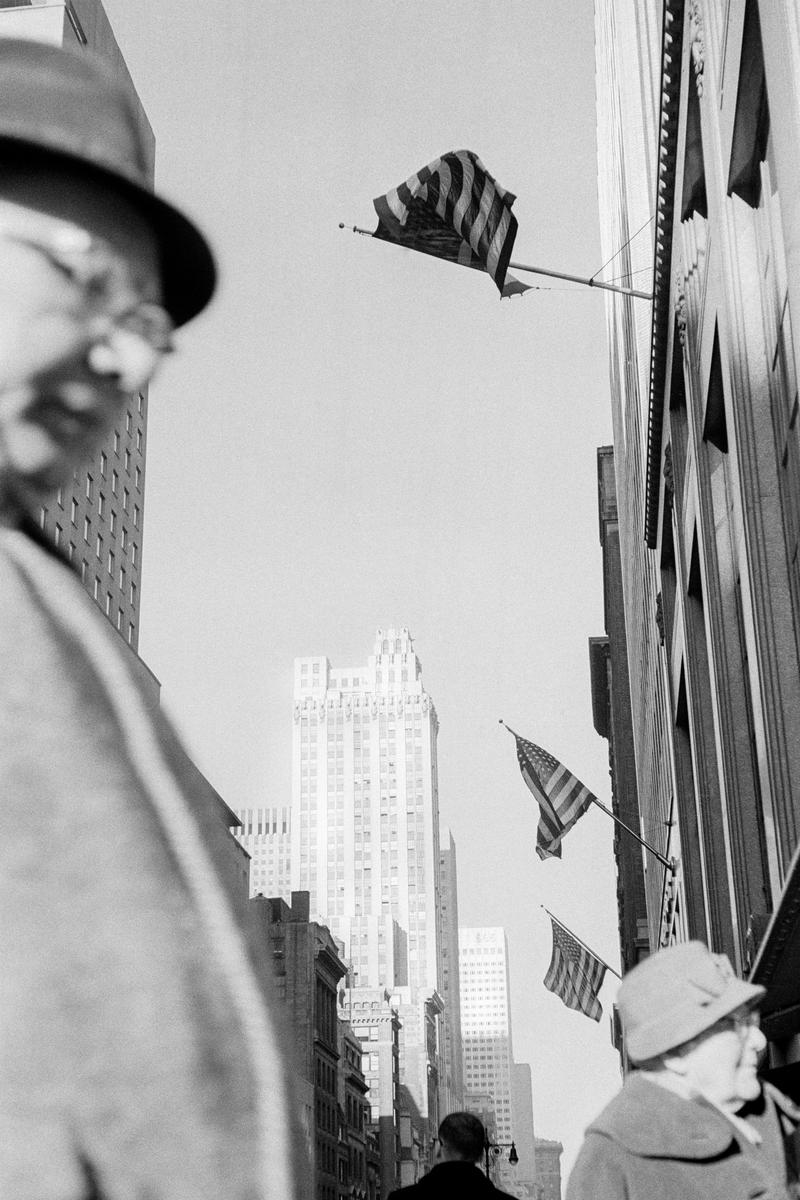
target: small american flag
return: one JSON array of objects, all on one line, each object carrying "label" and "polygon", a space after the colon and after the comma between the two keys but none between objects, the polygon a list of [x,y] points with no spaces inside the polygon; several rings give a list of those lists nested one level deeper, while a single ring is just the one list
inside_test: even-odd
[{"label": "small american flag", "polygon": [[540,809],[536,851],[540,858],[561,857],[561,841],[566,833],[584,813],[595,797],[567,768],[541,747],[514,734],[521,773],[529,789],[539,803]]},{"label": "small american flag", "polygon": [[559,997],[567,1007],[580,1012],[599,1022],[603,1011],[598,996],[604,980],[606,964],[578,942],[567,930],[551,917],[553,944],[551,960],[543,985]]},{"label": "small american flag", "polygon": [[417,172],[405,182],[374,201],[379,223],[374,237],[463,265],[486,271],[495,282],[502,296],[524,292],[528,287],[506,273],[517,231],[517,222],[511,211],[515,196],[501,187],[491,176],[475,153],[462,150],[445,154]]}]

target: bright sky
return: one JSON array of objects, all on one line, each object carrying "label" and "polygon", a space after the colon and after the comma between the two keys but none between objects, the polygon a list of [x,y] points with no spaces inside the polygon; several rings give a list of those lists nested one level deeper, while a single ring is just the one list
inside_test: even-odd
[{"label": "bright sky", "polygon": [[202,768],[230,806],[289,802],[293,657],[326,653],[335,666],[366,663],[377,626],[409,626],[440,718],[440,808],[457,844],[461,925],[505,925],[509,938],[515,1058],[533,1066],[536,1134],[563,1141],[567,1174],[584,1128],[620,1083],[607,1020],[617,981],[607,976],[600,1024],[568,1010],[541,985],[551,954],[547,907],[618,968],[611,820],[593,809],[565,840],[563,861],[540,862],[534,851],[537,815],[500,717],[560,758],[609,804],[608,749],[592,726],[587,639],[603,632],[601,561],[598,533],[596,448],[612,441],[602,293],[528,275],[542,289],[502,303],[489,277],[338,230],[339,221],[375,228],[372,200],[448,149],[471,148],[517,200],[517,261],[589,276],[600,267],[596,188],[593,0],[438,0],[212,4],[210,0],[106,0],[106,9],[157,136],[159,188],[194,214],[216,245],[223,276],[218,300],[186,333],[151,393],[140,651],[163,683],[163,699]]}]

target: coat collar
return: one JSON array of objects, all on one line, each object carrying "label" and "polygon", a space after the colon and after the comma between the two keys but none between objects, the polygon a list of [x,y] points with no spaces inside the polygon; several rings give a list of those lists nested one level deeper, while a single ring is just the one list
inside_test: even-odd
[{"label": "coat collar", "polygon": [[735,1129],[720,1112],[700,1102],[688,1100],[634,1073],[626,1081],[622,1090],[591,1125],[589,1131],[609,1137],[632,1153],[644,1157],[702,1160],[717,1157],[727,1151],[735,1139]]}]

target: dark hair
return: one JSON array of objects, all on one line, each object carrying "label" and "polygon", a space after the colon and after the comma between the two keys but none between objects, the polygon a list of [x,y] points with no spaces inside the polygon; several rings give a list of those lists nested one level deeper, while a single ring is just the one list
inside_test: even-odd
[{"label": "dark hair", "polygon": [[482,1122],[473,1114],[466,1112],[455,1112],[446,1116],[440,1124],[438,1132],[441,1142],[463,1159],[470,1162],[477,1162],[484,1152],[485,1132]]}]

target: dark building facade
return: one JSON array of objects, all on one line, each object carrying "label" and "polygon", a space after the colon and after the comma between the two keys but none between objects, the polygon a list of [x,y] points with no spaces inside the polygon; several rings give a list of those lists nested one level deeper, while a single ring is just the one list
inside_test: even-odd
[{"label": "dark building facade", "polygon": [[[596,732],[608,740],[613,812],[624,824],[638,833],[640,822],[630,691],[619,529],[613,447],[608,446],[597,449],[599,530],[602,555],[605,637],[592,637],[589,642],[593,717]],[[642,848],[636,839],[615,824],[614,851],[617,868],[617,903],[622,969],[627,970],[636,964],[649,948]]]},{"label": "dark building facade", "polygon": [[328,929],[309,920],[309,897],[307,892],[292,893],[291,907],[283,899],[257,897],[250,902],[256,909],[274,965],[278,994],[287,1006],[290,1025],[294,1036],[294,1065],[306,1088],[299,1088],[304,1106],[303,1122],[306,1132],[313,1172],[315,1200],[340,1200],[340,1176],[342,1163],[347,1161],[346,1150],[340,1153],[341,1127],[339,1102],[340,1080],[340,1042],[337,989],[346,969],[339,955],[339,949]]}]

